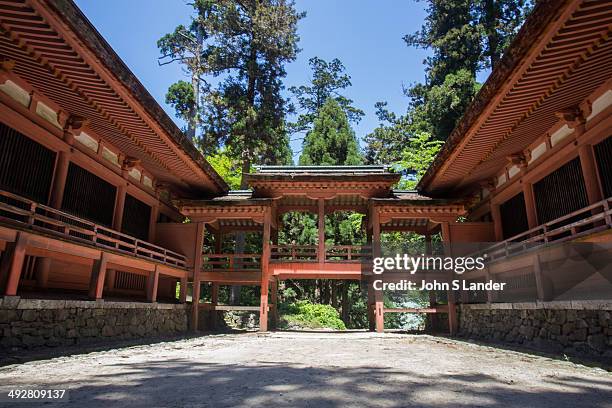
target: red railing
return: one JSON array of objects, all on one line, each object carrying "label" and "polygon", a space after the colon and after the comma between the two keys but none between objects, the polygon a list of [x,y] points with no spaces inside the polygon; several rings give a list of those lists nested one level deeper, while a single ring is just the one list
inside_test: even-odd
[{"label": "red railing", "polygon": [[86,220],[8,192],[0,190],[0,221],[6,223],[60,237],[68,240],[91,245],[100,248],[109,249],[141,258],[152,260],[176,267],[185,268],[187,263],[186,256],[137,238]]},{"label": "red railing", "polygon": [[[314,245],[272,245],[271,250],[271,262],[318,262],[318,246]],[[325,250],[325,262],[361,262],[371,257],[371,247],[363,246],[338,245],[334,246],[327,246]]]},{"label": "red railing", "polygon": [[261,254],[203,254],[202,270],[207,271],[224,271],[228,272],[237,271],[249,272],[261,270]]},{"label": "red railing", "polygon": [[541,225],[493,245],[486,250],[487,256],[492,260],[520,253],[546,243],[553,242],[561,242],[576,239],[591,234],[612,228],[612,197],[611,197]]},{"label": "red railing", "polygon": [[294,262],[316,262],[318,258],[318,247],[315,245],[271,245],[271,262],[281,262],[285,261]]},{"label": "red railing", "polygon": [[365,261],[371,258],[372,252],[371,247],[367,246],[341,245],[337,245],[335,246],[329,246],[326,248],[325,261],[328,262],[350,262],[348,263],[356,262],[356,263]]}]

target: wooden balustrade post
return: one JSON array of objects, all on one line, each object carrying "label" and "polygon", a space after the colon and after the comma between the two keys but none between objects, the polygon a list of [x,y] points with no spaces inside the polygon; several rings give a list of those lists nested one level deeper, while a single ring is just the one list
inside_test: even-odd
[{"label": "wooden balustrade post", "polygon": [[89,290],[89,298],[96,300],[102,299],[103,294],[103,290],[108,260],[108,254],[103,252],[102,253],[99,259],[94,261],[92,268],[90,279]]},{"label": "wooden balustrade post", "polygon": [[159,280],[159,272],[158,265],[156,265],[154,271],[150,272],[147,278],[147,300],[152,303],[156,303],[157,301],[158,290]]},{"label": "wooden balustrade post", "polygon": [[[0,285],[4,286],[4,296],[16,296],[17,294],[26,253],[27,239],[21,232],[18,232],[15,243],[7,243],[0,264]],[[2,285],[5,281],[6,283]]]}]

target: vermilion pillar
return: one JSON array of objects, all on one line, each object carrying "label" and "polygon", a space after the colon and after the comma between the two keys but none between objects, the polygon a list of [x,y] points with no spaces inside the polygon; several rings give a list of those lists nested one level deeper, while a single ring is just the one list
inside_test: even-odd
[{"label": "vermilion pillar", "polygon": [[[447,298],[448,296],[448,311],[449,329],[450,335],[455,335],[457,331],[458,325],[456,310],[456,304],[455,299],[454,292],[448,291]],[[450,224],[447,220],[441,223],[442,239],[445,244],[447,245],[452,241],[451,234]]]},{"label": "vermilion pillar", "polygon": [[499,204],[495,204],[491,203],[491,214],[494,225],[494,232],[496,241],[503,241],[503,232],[501,216],[500,208]]},{"label": "vermilion pillar", "polygon": [[[368,291],[372,290],[374,295],[374,314],[376,331],[380,333],[384,331],[384,311],[383,294],[382,290],[374,290],[372,286],[369,286]],[[371,214],[372,216],[372,251],[373,257],[381,257],[380,226],[380,219],[379,214],[376,208],[372,208]]]},{"label": "vermilion pillar", "polygon": [[100,259],[94,261],[93,265],[90,279],[89,292],[89,297],[96,300],[101,299],[103,294],[103,290],[108,261],[106,253],[102,253]]},{"label": "vermilion pillar", "polygon": [[321,264],[325,262],[325,221],[324,202],[324,198],[319,198],[318,201],[318,255],[317,253],[318,262]]},{"label": "vermilion pillar", "polygon": [[16,296],[25,258],[27,241],[25,237],[21,233],[17,233],[17,240],[13,243],[8,243],[2,257],[2,262],[0,265],[0,275],[3,277],[2,280],[6,279],[6,284],[4,292],[4,296]]},{"label": "vermilion pillar", "polygon": [[528,223],[528,228],[531,229],[538,227],[537,213],[536,209],[534,196],[533,191],[533,185],[530,183],[523,183],[523,194],[525,203],[527,219]]},{"label": "vermilion pillar", "polygon": [[603,200],[603,193],[601,189],[597,172],[597,168],[596,161],[592,145],[584,144],[579,147],[579,156],[589,204],[594,204],[602,200]]},{"label": "vermilion pillar", "polygon": [[264,332],[268,330],[268,302],[269,282],[270,278],[269,273],[269,263],[271,248],[270,249],[271,219],[271,208],[266,208],[264,213],[263,238],[263,243],[261,263],[261,283],[260,306],[260,331]]},{"label": "vermilion pillar", "polygon": [[147,281],[147,301],[154,303],[157,301],[157,297],[159,281],[159,271],[157,266],[155,266],[155,270],[149,273]]},{"label": "vermilion pillar", "polygon": [[196,230],[195,244],[194,253],[193,278],[192,308],[192,330],[196,331],[198,330],[199,314],[199,302],[201,290],[200,283],[201,285],[200,277],[202,266],[202,255],[204,236],[205,229],[203,222],[198,222]]}]

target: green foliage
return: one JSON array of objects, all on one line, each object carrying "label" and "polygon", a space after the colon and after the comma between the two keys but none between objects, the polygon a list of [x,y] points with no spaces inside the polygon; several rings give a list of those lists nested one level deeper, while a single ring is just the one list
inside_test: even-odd
[{"label": "green foliage", "polygon": [[354,165],[361,164],[363,161],[355,135],[349,124],[346,114],[336,100],[329,98],[323,105],[314,122],[312,130],[308,132],[304,140],[302,153],[299,160],[300,165]]},{"label": "green foliage", "polygon": [[165,102],[175,108],[176,116],[188,122],[190,121],[191,117],[194,113],[195,107],[194,93],[192,85],[180,79],[179,81],[171,85],[166,93]]},{"label": "green foliage", "polygon": [[346,114],[349,121],[354,122],[359,122],[364,115],[363,111],[353,106],[353,101],[340,94],[340,91],[352,85],[350,79],[349,75],[345,73],[345,68],[339,59],[333,59],[330,63],[318,57],[314,57],[309,60],[309,64],[313,72],[313,75],[309,85],[304,85],[297,87],[290,87],[289,90],[295,97],[301,113],[298,117],[296,122],[291,124],[291,128],[293,132],[307,131],[311,129],[314,122],[324,104],[329,98],[333,98]]},{"label": "green foliage", "polygon": [[408,146],[403,150],[401,159],[395,163],[396,170],[411,176],[410,178],[405,178],[400,182],[400,187],[406,189],[414,189],[418,181],[424,174],[442,146],[443,142],[437,140],[433,140],[430,134],[423,132],[418,132],[412,137],[408,139]]},{"label": "green foliage", "polygon": [[302,300],[294,303],[286,304],[282,304],[279,310],[281,315],[281,327],[286,328],[296,326],[313,329],[316,328],[327,328],[339,330],[345,330],[346,326],[339,316],[338,311],[329,305],[314,304],[306,300]]},{"label": "green foliage", "polygon": [[224,179],[231,189],[239,189],[242,175],[241,172],[240,164],[226,153],[225,149],[222,149],[207,157],[208,161],[218,174]]}]

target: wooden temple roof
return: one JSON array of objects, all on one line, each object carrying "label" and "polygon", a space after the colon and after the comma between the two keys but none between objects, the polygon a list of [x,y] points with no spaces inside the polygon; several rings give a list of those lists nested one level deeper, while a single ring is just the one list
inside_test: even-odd
[{"label": "wooden temple roof", "polygon": [[609,86],[612,75],[612,42],[610,38],[612,23],[609,1],[593,0],[540,0],[537,4],[514,40],[444,145],[418,186],[419,191],[435,196],[456,195],[476,188],[477,184],[484,181],[489,182],[507,165],[510,157],[520,154],[538,137],[543,135],[559,122],[559,114],[570,110],[575,111],[580,103],[602,87]]},{"label": "wooden temple roof", "polygon": [[184,134],[168,116],[124,63],[71,0],[7,0],[0,3],[0,54],[4,60],[14,61],[13,73],[33,87],[34,91],[51,100],[65,116],[74,115],[85,118],[91,131],[127,156],[135,159],[161,183],[169,185],[185,195],[212,196],[225,193],[228,189],[226,184]]},{"label": "wooden temple roof", "polygon": [[291,196],[302,196],[315,200],[319,198],[331,199],[340,196],[354,196],[366,199],[373,197],[386,197],[390,195],[392,186],[400,180],[400,174],[392,173],[387,166],[258,166],[256,171],[245,176],[249,185],[253,190],[253,197],[281,198]]}]

